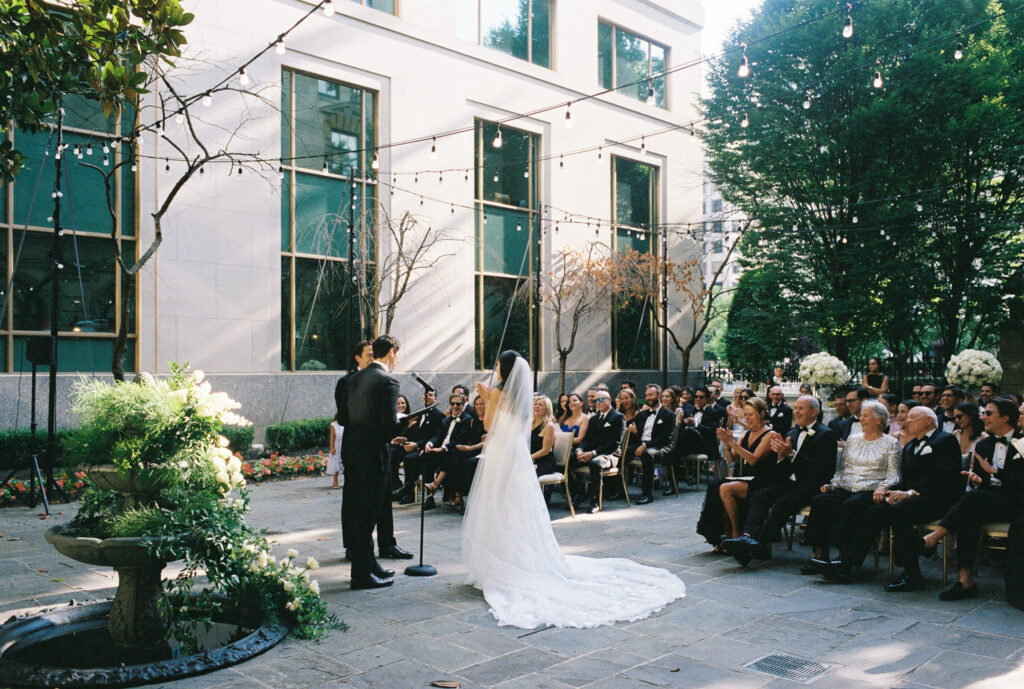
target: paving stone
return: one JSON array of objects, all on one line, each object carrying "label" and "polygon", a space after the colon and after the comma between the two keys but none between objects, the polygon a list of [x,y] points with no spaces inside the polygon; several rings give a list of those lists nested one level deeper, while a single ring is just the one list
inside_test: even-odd
[{"label": "paving stone", "polygon": [[838,676],[878,685],[889,686],[898,681],[942,652],[929,646],[877,637],[861,636],[828,652],[821,658],[825,661],[834,662],[844,665],[834,672]]},{"label": "paving stone", "polygon": [[[1002,602],[988,602],[957,620],[952,625],[976,631],[1020,638],[1024,638],[1024,619],[1022,611]],[[947,603],[944,605],[956,605],[956,603]]]},{"label": "paving stone", "polygon": [[701,601],[700,603],[681,610],[671,612],[662,617],[667,621],[712,633],[722,633],[748,622],[761,616],[761,613],[726,604],[713,601]]},{"label": "paving stone", "polygon": [[458,674],[486,687],[540,671],[565,659],[564,657],[536,648],[525,648],[460,670]]},{"label": "paving stone", "polygon": [[479,663],[489,657],[443,640],[425,635],[416,635],[393,640],[382,645],[387,648],[405,657],[413,657],[430,666],[446,672],[453,672],[461,668]]},{"label": "paving stone", "polygon": [[483,629],[471,627],[469,630],[447,635],[444,639],[454,644],[485,655],[494,656],[504,655],[526,647],[526,645],[517,640],[492,632]]},{"label": "paving stone", "polygon": [[382,644],[375,644],[366,648],[345,652],[336,656],[339,661],[356,668],[361,672],[367,671],[402,660],[405,656],[398,652],[390,649]]},{"label": "paving stone", "polygon": [[572,685],[567,684],[551,678],[536,674],[530,674],[505,682],[495,685],[496,689],[571,689]]},{"label": "paving stone", "polygon": [[732,670],[720,668],[683,657],[670,655],[621,673],[628,677],[641,680],[657,686],[672,687],[716,687],[734,689],[740,689],[750,687],[759,687],[765,683],[765,679],[748,675]]},{"label": "paving stone", "polygon": [[661,617],[655,617],[628,625],[626,629],[641,635],[649,636],[679,646],[685,646],[707,637],[710,633],[673,623]]},{"label": "paving stone", "polygon": [[747,663],[773,652],[772,648],[753,644],[738,640],[719,636],[712,636],[679,649],[677,655],[690,658],[723,668],[740,668]]},{"label": "paving stone", "polygon": [[961,689],[965,687],[992,689],[997,687],[1018,688],[1024,684],[1024,667],[1005,661],[952,651],[945,651],[921,666],[906,678],[909,683],[944,689]]},{"label": "paving stone", "polygon": [[853,639],[854,635],[833,630],[781,617],[762,617],[726,633],[726,637],[811,658],[819,656],[836,647]]},{"label": "paving stone", "polygon": [[855,609],[841,611],[837,614],[819,621],[821,625],[833,628],[848,633],[887,637],[897,634],[918,623],[912,618],[893,617],[874,612]]},{"label": "paving stone", "polygon": [[565,628],[548,628],[519,638],[520,641],[534,647],[560,654],[569,658],[616,645],[637,635],[625,628],[606,626],[589,629]]},{"label": "paving stone", "polygon": [[560,681],[571,686],[578,687],[606,678],[614,676],[627,669],[648,662],[647,658],[633,654],[621,652],[616,649],[609,649],[604,651],[570,659],[544,669],[540,674]]},{"label": "paving stone", "polygon": [[894,635],[894,638],[921,644],[926,644],[946,649],[998,658],[1007,658],[1024,649],[1024,641],[1018,638],[992,635],[966,631],[954,626],[944,626],[925,623],[917,623]]}]

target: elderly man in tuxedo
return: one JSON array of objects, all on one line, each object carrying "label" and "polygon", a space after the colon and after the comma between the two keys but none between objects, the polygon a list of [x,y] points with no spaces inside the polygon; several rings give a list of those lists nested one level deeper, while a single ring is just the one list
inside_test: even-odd
[{"label": "elderly man in tuxedo", "polygon": [[[830,482],[835,471],[838,438],[835,432],[816,420],[819,409],[817,398],[804,394],[793,404],[794,427],[785,438],[774,432],[771,437],[771,448],[779,458],[776,467],[778,479],[774,484],[754,492],[749,501],[748,513],[742,537],[723,541],[723,545],[744,568],[752,558],[771,559],[771,539],[788,520],[820,493],[820,486]],[[823,573],[822,569],[811,564],[802,571],[806,573]]]},{"label": "elderly man in tuxedo", "polygon": [[784,402],[784,394],[781,386],[775,385],[768,389],[768,422],[770,423],[772,430],[778,433],[784,437],[788,434],[792,427],[793,419],[793,414],[792,409]]},{"label": "elderly man in tuxedo", "polygon": [[[869,507],[858,531],[863,544],[875,539],[880,531],[891,525],[894,536],[893,559],[904,567],[904,573],[885,586],[887,591],[896,592],[915,591],[924,588],[924,581],[918,564],[921,542],[917,532],[917,525],[931,521],[943,515],[963,492],[959,444],[953,436],[938,429],[936,415],[930,408],[918,406],[910,410],[905,425],[905,431],[911,439],[902,449],[900,482],[889,490],[884,501]],[[861,558],[868,552],[866,548],[859,554]]]},{"label": "elderly man in tuxedo", "polygon": [[[624,416],[612,407],[610,393],[606,391],[595,391],[594,400],[596,411],[590,417],[587,432],[581,445],[575,452],[576,463],[589,465],[590,475],[589,512],[596,513],[600,512],[599,493],[602,470],[617,466],[620,458],[615,454],[619,446],[624,430]],[[576,498],[577,506],[585,499],[581,495]]]},{"label": "elderly man in tuxedo", "polygon": [[642,495],[635,501],[639,506],[653,501],[653,488],[654,460],[659,450],[669,443],[675,421],[675,415],[661,404],[661,387],[655,384],[647,384],[645,391],[646,408],[637,414],[630,426],[631,440],[627,452],[640,459],[642,463],[641,483],[642,487]]},{"label": "elderly man in tuxedo", "polygon": [[957,547],[958,581],[940,595],[940,601],[954,601],[977,596],[977,587],[973,580],[974,561],[978,551],[981,527],[987,522],[1010,522],[1024,513],[1024,457],[1019,449],[1024,446],[1024,433],[1016,428],[1020,413],[1016,400],[1007,396],[993,398],[986,406],[984,413],[985,430],[989,435],[978,442],[970,470],[961,472],[975,489],[966,493],[944,515],[938,528],[924,537],[923,547],[933,547],[948,533],[955,533]]}]

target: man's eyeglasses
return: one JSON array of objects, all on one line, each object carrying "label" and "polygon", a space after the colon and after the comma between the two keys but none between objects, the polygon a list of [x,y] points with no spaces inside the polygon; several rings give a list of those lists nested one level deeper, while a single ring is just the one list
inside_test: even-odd
[{"label": "man's eyeglasses", "polygon": [[465,403],[456,401],[451,401],[450,404],[451,407],[463,407]]},{"label": "man's eyeglasses", "polygon": [[851,399],[847,399],[845,400],[846,404],[855,404],[858,400],[858,398],[853,398]]},{"label": "man's eyeglasses", "polygon": [[980,413],[983,416],[991,416],[995,415],[996,412],[992,411],[985,409],[987,410],[981,410]]},{"label": "man's eyeglasses", "polygon": [[704,394],[697,394],[696,396],[695,394],[695,399],[705,399],[708,397]]}]

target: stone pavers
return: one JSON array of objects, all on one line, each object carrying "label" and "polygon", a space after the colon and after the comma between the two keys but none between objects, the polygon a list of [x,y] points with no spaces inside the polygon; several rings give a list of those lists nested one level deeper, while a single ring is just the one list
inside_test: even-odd
[{"label": "stone pavers", "polygon": [[[260,657],[236,667],[167,684],[168,689],[267,687],[341,687],[396,689],[428,687],[433,680],[457,680],[463,688],[542,689],[626,689],[634,687],[799,687],[798,683],[760,674],[743,666],[770,653],[788,653],[834,666],[811,687],[1024,687],[1024,613],[1004,603],[1000,570],[982,566],[979,598],[950,604],[939,603],[939,563],[923,563],[931,587],[923,592],[899,595],[884,593],[885,558],[877,575],[868,562],[865,579],[846,587],[797,573],[807,549],[776,546],[774,559],[742,571],[732,559],[713,555],[693,530],[704,494],[694,490],[641,507],[614,502],[602,514],[570,517],[557,497],[550,510],[559,542],[568,553],[629,557],[674,571],[687,583],[688,595],[645,620],[589,630],[551,628],[530,630],[496,626],[479,591],[463,585],[465,572],[459,557],[459,515],[436,510],[427,514],[426,561],[438,567],[437,577],[413,578],[400,574],[407,562],[384,562],[400,572],[392,589],[357,593],[348,589],[348,565],[343,562],[338,521],[341,493],[327,489],[328,479],[305,479],[254,486],[252,523],[269,529],[278,555],[291,546],[322,561],[317,577],[330,609],[351,627],[315,643],[290,638]],[[43,606],[109,597],[116,582],[112,572],[63,559],[42,540],[43,529],[73,516],[75,506],[56,506],[61,513],[42,521],[38,509],[0,509],[0,617]],[[419,525],[416,507],[395,507],[396,532],[400,545],[415,551]]]}]

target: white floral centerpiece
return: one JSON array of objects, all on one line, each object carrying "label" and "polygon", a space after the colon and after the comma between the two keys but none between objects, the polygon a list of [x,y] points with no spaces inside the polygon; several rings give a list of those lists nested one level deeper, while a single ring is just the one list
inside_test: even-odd
[{"label": "white floral centerpiece", "polygon": [[801,362],[799,372],[800,380],[816,387],[835,387],[848,383],[850,379],[850,373],[848,367],[838,358],[826,352],[820,352],[805,357]]},{"label": "white floral centerpiece", "polygon": [[945,374],[948,381],[952,384],[969,388],[977,388],[986,382],[999,383],[1003,374],[1003,369],[995,356],[988,352],[972,349],[966,349],[957,354],[952,356],[947,364]]}]

